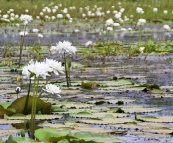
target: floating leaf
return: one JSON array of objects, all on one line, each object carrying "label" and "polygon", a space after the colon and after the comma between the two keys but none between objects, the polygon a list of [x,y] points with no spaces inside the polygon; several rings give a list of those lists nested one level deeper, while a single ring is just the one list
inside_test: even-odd
[{"label": "floating leaf", "polygon": [[[22,115],[24,114],[16,115],[15,114],[11,116],[6,116],[6,119],[11,120],[27,120],[31,119],[31,115]],[[57,119],[61,118],[61,116],[55,115],[36,115],[36,119],[44,120],[47,119]]]}]

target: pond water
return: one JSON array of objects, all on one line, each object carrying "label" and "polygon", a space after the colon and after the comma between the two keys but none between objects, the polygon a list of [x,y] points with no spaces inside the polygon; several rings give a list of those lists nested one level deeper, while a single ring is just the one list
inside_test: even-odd
[{"label": "pond water", "polygon": [[[162,91],[161,93],[153,92],[145,92],[141,90],[134,90],[127,87],[119,89],[112,89],[115,87],[110,85],[110,89],[105,89],[85,90],[87,91],[80,90],[80,94],[74,92],[66,93],[62,93],[62,99],[55,98],[54,100],[58,100],[63,101],[67,99],[71,99],[73,101],[77,101],[86,102],[91,100],[94,101],[100,98],[104,100],[105,99],[111,99],[126,98],[130,99],[135,100],[135,102],[126,104],[123,106],[142,106],[150,108],[157,108],[162,110],[158,112],[154,112],[140,113],[137,115],[144,116],[153,116],[157,117],[162,116],[172,116],[173,104],[173,95],[172,97],[173,90],[171,87],[173,79],[173,65],[169,63],[168,59],[172,59],[173,54],[169,54],[164,56],[154,55],[139,55],[128,59],[126,55],[112,56],[106,57],[104,63],[99,59],[92,60],[88,59],[84,61],[80,56],[77,56],[72,59],[76,62],[79,62],[80,64],[89,63],[90,67],[73,69],[72,72],[72,81],[82,81],[86,79],[96,81],[112,81],[113,76],[141,76],[143,77],[129,78],[125,78],[136,84],[156,84],[161,86]],[[88,40],[94,41],[101,40],[99,41],[108,40],[112,40],[123,41],[126,43],[138,42],[138,33],[115,33],[110,34],[88,33],[57,33],[45,34],[43,33],[44,37],[41,41],[42,45],[49,45],[51,40],[52,45],[56,45],[56,42],[65,40],[73,42],[77,41],[76,45],[84,45]],[[110,130],[117,129],[120,131],[127,131],[127,135],[121,136],[116,137],[123,139],[123,143],[130,143],[153,142],[170,142],[173,140],[172,136],[158,136],[154,137],[152,133],[148,136],[145,134],[144,136],[142,131],[137,133],[133,129],[121,128],[114,127],[107,125],[103,125],[91,124],[90,126],[95,128],[100,127],[106,130]],[[18,74],[21,74],[21,72],[17,72],[11,73],[8,68],[5,72],[2,66],[0,73],[1,73],[2,77],[0,82],[1,86],[0,94],[1,98],[5,101],[11,102],[16,98],[14,94],[7,94],[6,91],[9,90],[14,90],[18,84],[22,87],[22,91],[21,95],[26,94],[27,89],[26,82],[19,84],[15,79]],[[13,34],[9,34],[7,29],[6,33],[0,33],[0,42],[1,46],[8,41],[19,42],[21,38],[14,32]],[[150,39],[156,41],[160,38],[164,41],[164,32],[146,32],[142,34],[142,40],[146,41]],[[31,45],[37,42],[37,36],[33,34],[26,36],[26,45]],[[4,125],[0,123],[0,129],[6,130],[11,127],[11,124]],[[55,76],[51,79],[54,81],[65,81],[64,77],[59,77]],[[115,106],[116,104],[104,104],[98,107],[106,107]],[[95,98],[84,98],[90,95],[95,95]],[[135,119],[135,115],[133,112],[129,118]],[[62,120],[53,120],[49,122],[62,122]],[[76,90],[81,89],[75,85],[72,87]],[[173,125],[172,123],[166,123],[172,129]],[[169,39],[173,39],[172,32]],[[106,72],[101,71],[105,67]],[[78,120],[75,118],[70,118],[73,120]],[[58,55],[54,55],[53,57],[58,57]],[[103,96],[97,98],[97,95]],[[47,56],[52,57],[52,54]],[[43,97],[46,95],[44,93]],[[84,96],[79,96],[81,94]],[[84,120],[85,118],[80,119]]]}]

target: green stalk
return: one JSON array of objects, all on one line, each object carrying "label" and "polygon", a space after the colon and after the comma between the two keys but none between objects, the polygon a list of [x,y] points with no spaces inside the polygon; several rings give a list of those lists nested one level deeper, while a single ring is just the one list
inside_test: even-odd
[{"label": "green stalk", "polygon": [[21,59],[22,53],[24,42],[26,29],[26,24],[24,27],[24,34],[25,35],[21,36],[20,48],[20,52],[19,63],[19,69],[21,64]]},{"label": "green stalk", "polygon": [[[43,89],[47,84],[50,79],[50,76],[49,76],[46,81],[45,86],[44,84]],[[44,91],[42,90],[38,93],[41,93],[37,96],[40,97],[41,97],[41,96]]]},{"label": "green stalk", "polygon": [[35,125],[34,126],[35,122],[35,114],[34,109],[35,101],[36,87],[36,74],[34,77],[34,89],[32,99],[32,106],[31,119],[31,125],[30,130],[31,134],[30,138],[34,139],[34,137],[35,127],[34,129]]},{"label": "green stalk", "polygon": [[25,103],[25,105],[23,113],[24,115],[28,114],[27,111],[28,104],[29,100],[30,91],[31,87],[31,78],[29,81],[28,91]]},{"label": "green stalk", "polygon": [[64,53],[64,58],[65,70],[66,77],[67,87],[69,87],[68,72],[67,69],[66,59],[65,52]]},{"label": "green stalk", "polygon": [[142,30],[142,26],[140,24],[140,30],[139,28],[140,32],[139,30],[138,42],[138,46],[142,45],[141,44],[141,38]]}]

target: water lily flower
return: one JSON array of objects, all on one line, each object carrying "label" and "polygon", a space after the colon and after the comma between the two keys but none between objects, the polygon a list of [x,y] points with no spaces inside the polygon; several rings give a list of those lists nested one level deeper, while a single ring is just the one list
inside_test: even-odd
[{"label": "water lily flower", "polygon": [[139,49],[140,53],[144,53],[143,52],[145,48],[146,47],[140,47]]},{"label": "water lily flower", "polygon": [[114,23],[114,22],[111,18],[107,20],[106,19],[106,24],[105,25],[107,26],[115,24]]},{"label": "water lily flower", "polygon": [[118,23],[114,23],[113,26],[116,27],[120,26],[120,24]]},{"label": "water lily flower", "polygon": [[57,75],[59,75],[59,73],[63,74],[64,72],[64,67],[63,67],[61,62],[56,61],[52,59],[47,59],[46,57],[45,63],[49,65],[50,70],[56,74]]},{"label": "water lily flower", "polygon": [[128,28],[128,31],[131,32],[132,30],[132,28]]},{"label": "water lily flower", "polygon": [[21,25],[17,23],[16,22],[16,26],[19,27]]},{"label": "water lily flower", "polygon": [[55,46],[51,46],[50,51],[53,55],[54,54],[57,52],[57,47]]},{"label": "water lily flower", "polygon": [[158,12],[158,8],[153,8],[153,12]]},{"label": "water lily flower", "polygon": [[125,32],[127,30],[125,28],[121,28],[121,31]]},{"label": "water lily flower", "polygon": [[46,76],[50,76],[49,73],[50,72],[53,70],[49,67],[49,65],[44,62],[39,62],[35,61],[37,62],[28,65],[22,68],[22,75],[24,76],[23,78],[33,79],[34,78],[30,77],[32,72],[38,79],[39,76],[43,78],[44,79],[46,79]]},{"label": "water lily flower", "polygon": [[85,47],[89,47],[90,44],[91,46],[92,42],[93,41],[89,41],[85,43]]},{"label": "water lily flower", "polygon": [[19,32],[20,37],[21,36],[25,36],[28,35],[28,32],[26,31],[23,31]]},{"label": "water lily flower", "polygon": [[137,24],[138,26],[142,26],[146,23],[146,19],[139,19]]},{"label": "water lily flower", "polygon": [[41,34],[36,35],[39,37],[37,38],[43,38],[43,35]]},{"label": "water lily flower", "polygon": [[69,41],[65,41],[61,42],[60,40],[60,42],[56,44],[57,50],[58,53],[62,53],[65,54],[63,53],[71,54],[75,54],[77,50],[76,47],[72,46],[72,43],[68,42]]},{"label": "water lily flower", "polygon": [[27,9],[24,11],[27,13],[30,11]]},{"label": "water lily flower", "polygon": [[113,31],[113,28],[111,27],[107,27],[108,32],[109,31]]},{"label": "water lily flower", "polygon": [[23,21],[24,24],[26,25],[33,20],[32,16],[30,15],[25,14],[24,16],[23,13],[20,17],[20,20]]},{"label": "water lily flower", "polygon": [[46,87],[46,89],[42,89],[45,91],[52,94],[57,94],[60,98],[61,96],[59,94],[61,91],[59,87],[55,85],[51,84],[47,84]]},{"label": "water lily flower", "polygon": [[166,14],[169,12],[166,10],[164,10],[163,13]]},{"label": "water lily flower", "polygon": [[35,33],[39,33],[37,32],[40,30],[36,29],[31,30]]},{"label": "water lily flower", "polygon": [[144,13],[143,9],[139,7],[137,7],[136,10],[137,13],[142,13],[140,14]]},{"label": "water lily flower", "polygon": [[171,29],[169,25],[165,25],[163,26],[164,30],[169,31]]},{"label": "water lily flower", "polygon": [[16,87],[15,91],[17,92],[15,93],[20,93],[21,91],[21,87]]},{"label": "water lily flower", "polygon": [[57,14],[57,18],[61,19],[62,17],[63,19],[63,15],[61,14]]}]

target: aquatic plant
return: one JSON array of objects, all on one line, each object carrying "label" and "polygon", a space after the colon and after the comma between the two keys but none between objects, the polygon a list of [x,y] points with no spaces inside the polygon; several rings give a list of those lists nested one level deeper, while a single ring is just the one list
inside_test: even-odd
[{"label": "aquatic plant", "polygon": [[75,49],[77,48],[71,45],[73,44],[67,41],[65,41],[61,42],[60,40],[60,42],[55,45],[57,46],[52,46],[50,49],[51,53],[59,53],[63,55],[64,61],[65,71],[66,77],[67,87],[71,86],[70,78],[71,62],[70,55],[72,54],[76,54],[77,49]]}]

